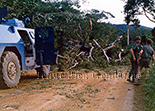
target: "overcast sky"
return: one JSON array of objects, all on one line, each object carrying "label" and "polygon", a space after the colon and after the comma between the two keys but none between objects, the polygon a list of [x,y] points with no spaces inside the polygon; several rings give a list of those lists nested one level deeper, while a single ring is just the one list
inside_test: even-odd
[{"label": "overcast sky", "polygon": [[[115,24],[125,24],[124,19],[123,6],[124,8],[124,2],[120,0],[86,0],[88,1],[83,4],[83,2],[81,2],[82,7],[80,8],[83,10],[89,10],[93,9],[102,10],[112,13],[115,17],[116,18],[111,18],[103,22],[109,22]],[[140,25],[141,25],[153,28],[154,26],[155,28],[155,23],[151,22],[143,15],[137,17],[140,19]],[[80,0],[82,1],[84,0]]]}]

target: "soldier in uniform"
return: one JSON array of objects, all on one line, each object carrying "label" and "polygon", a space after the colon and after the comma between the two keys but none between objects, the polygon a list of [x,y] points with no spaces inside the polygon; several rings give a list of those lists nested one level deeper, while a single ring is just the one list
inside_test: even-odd
[{"label": "soldier in uniform", "polygon": [[[145,77],[146,81],[147,81],[149,77],[149,73],[148,75],[150,66],[149,63],[150,65],[150,61],[152,58],[152,65],[154,65],[154,51],[152,47],[151,48],[152,40],[151,39],[147,39],[146,43],[147,44],[143,46],[142,49],[139,54],[138,59],[139,57],[138,62],[139,62],[138,73],[138,81],[134,84],[136,85],[140,85],[140,80],[141,74],[140,69],[141,71],[144,66],[146,70],[147,75],[146,73],[146,79]],[[140,58],[140,62],[139,60]]]},{"label": "soldier in uniform", "polygon": [[138,72],[138,65],[137,58],[138,60],[138,55],[142,47],[142,45],[140,45],[141,41],[141,37],[137,36],[136,36],[134,44],[133,43],[131,50],[130,48],[131,55],[130,59],[131,63],[131,67],[132,66],[128,76],[127,81],[131,82],[130,78],[131,78],[132,75],[132,82],[135,82],[135,79]]}]

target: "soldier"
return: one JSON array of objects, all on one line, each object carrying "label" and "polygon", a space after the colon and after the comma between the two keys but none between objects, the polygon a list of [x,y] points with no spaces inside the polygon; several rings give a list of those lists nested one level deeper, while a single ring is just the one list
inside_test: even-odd
[{"label": "soldier", "polygon": [[[144,66],[146,71],[147,75],[146,73],[146,79],[145,77],[146,81],[146,83],[149,77],[149,73],[148,75],[150,66],[149,63],[150,65],[150,61],[152,58],[152,65],[154,65],[154,51],[152,47],[151,48],[152,40],[151,39],[147,39],[146,44],[146,46],[145,44],[139,54],[138,59],[139,57],[138,62],[139,62],[138,73],[138,81],[134,84],[136,85],[140,85],[140,80],[141,74],[140,69],[141,71]],[[139,60],[140,58],[140,62]]]},{"label": "soldier", "polygon": [[142,45],[140,45],[141,41],[141,37],[137,36],[136,36],[134,44],[133,43],[131,50],[130,48],[131,55],[130,59],[131,63],[131,67],[132,66],[130,71],[128,77],[127,81],[131,82],[130,78],[132,74],[132,82],[135,82],[136,75],[138,71],[138,65],[137,61],[138,57],[138,53],[140,52]]}]

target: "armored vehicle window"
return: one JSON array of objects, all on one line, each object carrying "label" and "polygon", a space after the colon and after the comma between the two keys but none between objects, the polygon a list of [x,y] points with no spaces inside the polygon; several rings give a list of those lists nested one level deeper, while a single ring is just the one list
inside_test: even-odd
[{"label": "armored vehicle window", "polygon": [[26,42],[26,44],[29,43],[30,44],[31,43],[30,40],[29,36],[27,32],[23,30],[18,30],[19,33],[21,37],[25,44]]},{"label": "armored vehicle window", "polygon": [[32,57],[33,55],[33,51],[32,42],[31,42],[28,34],[27,31],[22,30],[18,30],[18,34],[19,33],[21,37],[24,42],[25,52],[25,57]]}]

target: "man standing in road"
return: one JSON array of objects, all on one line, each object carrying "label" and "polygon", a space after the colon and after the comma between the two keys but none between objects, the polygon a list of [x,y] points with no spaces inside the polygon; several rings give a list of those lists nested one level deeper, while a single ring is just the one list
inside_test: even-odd
[{"label": "man standing in road", "polygon": [[[138,81],[134,84],[136,85],[140,85],[140,80],[141,74],[140,69],[141,71],[143,67],[145,67],[146,73],[146,79],[145,77],[146,81],[147,81],[149,77],[149,72],[150,64],[149,66],[151,58],[152,60],[152,65],[154,65],[154,51],[152,47],[151,48],[152,40],[151,39],[147,39],[146,43],[147,44],[143,46],[141,51],[140,52],[138,57],[139,59],[138,60],[139,64],[138,69]],[[139,60],[140,58],[140,62]]]},{"label": "man standing in road", "polygon": [[135,82],[135,80],[138,70],[138,65],[137,58],[138,60],[138,55],[142,47],[142,45],[140,45],[141,41],[141,37],[137,36],[136,36],[134,44],[133,43],[131,50],[130,48],[131,55],[130,59],[131,63],[131,67],[132,66],[130,71],[128,77],[127,81],[131,82],[130,77],[131,79],[131,74],[132,76],[132,82]]}]

